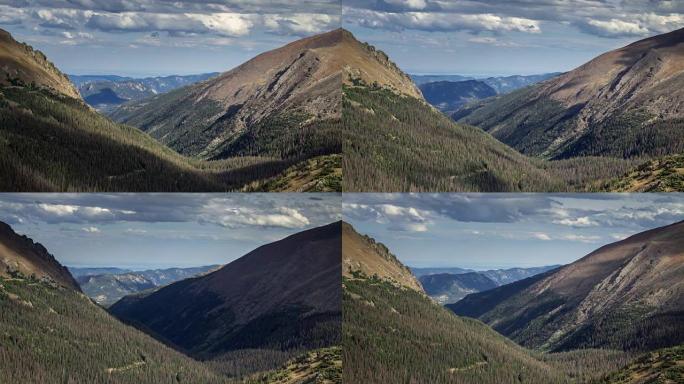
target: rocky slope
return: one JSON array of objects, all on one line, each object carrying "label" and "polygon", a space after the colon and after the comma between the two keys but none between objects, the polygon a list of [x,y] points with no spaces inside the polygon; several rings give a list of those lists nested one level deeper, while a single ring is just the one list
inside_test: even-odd
[{"label": "rocky slope", "polygon": [[550,158],[564,158],[589,155],[628,157],[643,155],[657,156],[684,151],[684,137],[681,133],[684,110],[680,107],[684,101],[684,28],[672,32],[645,39],[604,54],[573,70],[528,88],[466,107],[453,116],[460,121],[479,126],[499,139],[526,154]]},{"label": "rocky slope", "polygon": [[[205,158],[220,158],[238,154],[266,154],[286,156],[334,153],[340,151],[340,143],[331,141],[334,137],[322,136],[322,129],[339,129],[333,127],[321,128],[321,124],[333,125],[339,120],[341,111],[341,87],[343,83],[354,82],[375,83],[405,94],[420,97],[420,92],[405,74],[399,70],[383,53],[359,42],[347,30],[338,30],[298,40],[280,48],[261,54],[239,66],[207,81],[137,103],[125,105],[112,115],[117,120],[139,127],[159,140],[182,153]],[[307,145],[315,148],[292,147],[288,140],[309,140]]]},{"label": "rocky slope", "polygon": [[384,244],[376,242],[375,240],[367,236],[361,235],[348,223],[342,223],[342,260],[343,268],[342,273],[343,277],[351,279],[359,277],[363,278],[374,277],[391,283],[398,286],[412,289],[419,292],[424,292],[420,283],[411,272],[409,268],[403,265],[387,248]]},{"label": "rocky slope", "polygon": [[[644,232],[618,242],[604,246],[571,264],[516,283],[517,287],[503,286],[495,290],[469,296],[451,308],[458,314],[475,316],[491,325],[494,329],[526,346],[548,350],[564,350],[593,347],[633,350],[646,350],[684,343],[682,328],[684,295],[684,221]],[[507,294],[497,296],[497,292]]]},{"label": "rocky slope", "polygon": [[37,86],[49,88],[59,93],[73,98],[80,99],[80,94],[68,78],[51,63],[43,53],[26,44],[17,42],[7,31],[0,29],[0,85],[29,85],[33,84]]},{"label": "rocky slope", "polygon": [[294,234],[279,241],[262,246],[210,274],[177,282],[148,294],[125,297],[110,308],[110,312],[119,318],[149,332],[164,341],[201,359],[214,359],[236,351],[276,350],[281,351],[319,348],[339,344],[341,321],[340,222]]},{"label": "rocky slope", "polygon": [[51,255],[43,245],[36,243],[31,239],[24,235],[17,234],[8,224],[0,222],[0,277],[32,277],[39,280],[54,283],[80,292],[79,285],[71,275],[67,269],[57,262],[53,255]]}]

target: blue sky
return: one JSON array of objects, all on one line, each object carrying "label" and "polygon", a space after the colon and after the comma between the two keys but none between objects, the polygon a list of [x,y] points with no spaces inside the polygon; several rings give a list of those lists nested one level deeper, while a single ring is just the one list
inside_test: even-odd
[{"label": "blue sky", "polygon": [[385,51],[405,70],[414,73],[447,73],[473,75],[527,74],[569,70],[599,54],[645,37],[684,27],[684,1],[616,0],[350,0],[84,0],[0,0],[0,27],[9,30],[15,37],[40,49],[65,72],[73,74],[115,74],[136,76],[186,74],[227,70],[262,52],[302,37],[343,26],[355,33],[360,40],[368,41]]},{"label": "blue sky", "polygon": [[385,244],[404,263],[413,267],[454,267],[485,269],[538,266],[571,263],[603,245],[611,243],[646,230],[684,220],[684,194],[667,194],[351,194],[343,194],[343,217],[360,231]]},{"label": "blue sky", "polygon": [[341,194],[234,194],[0,194],[0,220],[11,225],[15,231],[43,244],[62,264],[69,266],[94,267],[109,266],[136,269],[195,266],[227,263],[260,246],[312,227],[328,224],[341,218]]},{"label": "blue sky", "polygon": [[570,70],[600,54],[643,38],[684,27],[684,1],[614,0],[373,0],[345,0],[343,24],[359,38],[380,47],[406,71],[413,73],[452,73],[478,76],[543,73]]}]

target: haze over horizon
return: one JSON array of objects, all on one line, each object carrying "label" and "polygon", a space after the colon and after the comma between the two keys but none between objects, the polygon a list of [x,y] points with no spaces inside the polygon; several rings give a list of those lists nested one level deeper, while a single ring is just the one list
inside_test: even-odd
[{"label": "haze over horizon", "polygon": [[653,228],[671,224],[684,219],[684,195],[680,193],[662,194],[477,194],[345,194],[343,198],[343,218],[355,226],[360,233],[369,235],[385,245],[405,264],[411,267],[458,267],[478,270],[520,267],[534,267],[570,263],[605,245]]},{"label": "haze over horizon", "polygon": [[0,220],[10,225],[16,231],[44,245],[61,264],[73,267],[115,267],[139,270],[178,267],[190,267],[229,263],[258,247],[307,229],[327,224],[340,219],[341,198],[339,194],[214,194],[14,194],[0,194]]},{"label": "haze over horizon", "polygon": [[226,71],[259,54],[303,37],[343,27],[387,53],[406,72],[416,74],[458,74],[478,77],[534,74],[567,71],[606,51],[620,47],[640,39],[684,27],[684,5],[673,1],[580,1],[580,5],[556,0],[534,1],[496,1],[378,0],[373,2],[353,0],[308,0],[294,3],[275,0],[248,2],[240,0],[216,0],[208,2],[182,1],[171,3],[157,0],[76,2],[35,0],[21,1],[0,1],[0,28],[6,29],[18,39],[44,52],[63,72],[75,75],[115,75],[135,77],[182,75]]}]

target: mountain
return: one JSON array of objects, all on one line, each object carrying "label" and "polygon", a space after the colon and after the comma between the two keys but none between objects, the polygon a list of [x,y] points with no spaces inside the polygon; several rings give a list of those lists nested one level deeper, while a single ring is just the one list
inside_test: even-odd
[{"label": "mountain", "polygon": [[385,245],[377,242],[373,239],[367,236],[361,235],[348,223],[342,223],[342,230],[343,263],[342,276],[346,278],[353,279],[360,276],[373,277],[399,287],[409,288],[418,292],[424,292],[420,282],[412,274],[409,268],[403,265],[389,250]]},{"label": "mountain", "polygon": [[10,85],[33,86],[48,88],[60,94],[74,98],[80,99],[79,93],[67,77],[56,68],[47,58],[42,52],[35,50],[27,44],[17,42],[8,31],[0,29],[0,85],[5,86]]},{"label": "mountain", "polygon": [[459,301],[452,304],[448,304],[445,306],[458,315],[474,318],[478,318],[501,303],[513,297],[514,298],[531,286],[549,276],[553,272],[546,272],[526,278],[486,291],[468,295]]},{"label": "mountain", "polygon": [[509,284],[546,271],[560,266],[550,266],[527,268],[516,268],[479,271],[466,270],[459,268],[433,268],[411,269],[416,273],[427,294],[440,304],[450,304],[455,303],[472,293],[476,293],[493,289],[502,285]]},{"label": "mountain", "polygon": [[427,83],[420,85],[420,89],[425,99],[431,104],[443,112],[453,111],[462,105],[472,101],[486,98],[497,95],[497,91],[483,81],[475,80],[468,80],[458,82],[440,81]]},{"label": "mountain", "polygon": [[419,278],[426,275],[441,274],[461,274],[475,271],[471,269],[467,269],[456,267],[425,267],[423,268],[413,267],[410,268],[413,275]]},{"label": "mountain", "polygon": [[[416,287],[411,288],[390,277],[390,271],[403,271],[401,281],[410,281],[410,270],[394,258],[388,258],[386,253],[372,251],[387,248],[357,233],[350,225],[343,225],[342,257],[345,267],[343,297],[344,327],[343,338],[343,376],[345,382],[364,383],[560,383],[569,382],[564,373],[556,370],[478,321],[459,317],[435,303]],[[348,272],[346,268],[351,265],[375,266]],[[359,251],[359,245],[363,245],[364,252]]]},{"label": "mountain", "polygon": [[494,89],[497,94],[505,94],[524,87],[552,78],[561,74],[560,72],[552,72],[554,73],[549,73],[533,75],[517,75],[493,77],[483,78],[485,79],[479,79]]},{"label": "mountain", "polygon": [[[219,264],[201,267],[157,269],[133,272],[114,268],[108,268],[114,272],[108,272],[91,274],[86,270],[81,273],[87,273],[76,278],[83,292],[94,300],[99,304],[107,306],[112,304],[125,296],[165,285],[194,276],[204,274],[219,268]],[[99,270],[108,270],[106,267]]]},{"label": "mountain", "polygon": [[215,162],[203,162],[183,157],[136,128],[118,124],[97,113],[80,99],[78,93],[71,92],[67,78],[45,59],[43,54],[15,41],[3,30],[0,48],[4,65],[0,66],[0,77],[12,80],[0,83],[0,191],[10,192],[65,191],[110,191],[140,192],[145,191],[165,192],[174,191],[223,191],[239,189],[252,182],[271,178],[297,163],[297,159],[284,160],[271,157],[241,157]]},{"label": "mountain", "polygon": [[66,268],[60,265],[52,255],[48,252],[46,248],[24,235],[19,235],[6,223],[0,221],[0,277],[27,276],[37,280],[56,284],[76,291],[80,291],[77,283]]},{"label": "mountain", "polygon": [[[246,358],[256,359],[262,354],[270,356],[271,352],[285,352],[282,362],[304,350],[339,345],[341,329],[340,222],[304,231],[261,247],[209,274],[176,282],[153,292],[126,297],[110,307],[110,312],[122,320],[142,329],[169,344],[197,358],[227,365],[233,364],[235,359]],[[279,363],[269,367],[276,368]]]},{"label": "mountain", "polygon": [[119,322],[82,294],[71,275],[39,244],[24,236],[19,236],[6,224],[0,222],[0,272],[0,360],[2,364],[2,381],[17,383],[170,383],[229,383],[228,379],[213,372],[207,367],[169,348],[140,332]]},{"label": "mountain", "polygon": [[684,192],[684,154],[675,154],[648,161],[632,169],[621,176],[599,184],[596,188],[592,188],[600,191],[615,192]]},{"label": "mountain", "polygon": [[[497,286],[507,284],[559,267],[561,265],[550,265],[549,266],[520,268],[495,269],[480,271],[476,271],[497,283]],[[472,272],[477,272],[474,270],[455,267],[427,267],[425,268],[411,268],[412,273],[419,278],[426,275],[443,274],[462,274]]]},{"label": "mountain", "polygon": [[221,158],[237,155],[270,155],[286,157],[340,152],[339,143],[325,134],[339,118],[340,106],[341,67],[339,61],[344,34],[339,30],[296,41],[278,49],[261,54],[241,65],[204,82],[179,89],[141,102],[124,105],[112,115],[115,119],[138,127],[181,153],[204,158]]},{"label": "mountain", "polygon": [[641,233],[621,241],[607,245],[570,264],[548,272],[485,292],[471,295],[450,307],[455,313],[477,317],[498,331],[525,346],[546,350],[558,351],[582,348],[609,348],[625,350],[648,350],[684,343],[683,323],[684,280],[684,221]]},{"label": "mountain", "polygon": [[469,272],[461,274],[447,274],[449,273],[426,275],[419,278],[420,282],[426,293],[440,304],[454,303],[471,293],[484,291],[498,287],[497,283],[483,274],[476,272]]},{"label": "mountain", "polygon": [[410,75],[411,78],[421,89],[424,84],[438,82],[462,82],[470,80],[475,80],[483,82],[495,90],[496,94],[504,94],[548,79],[562,74],[558,72],[549,73],[532,75],[519,75],[503,76],[481,77],[477,77],[458,75]]},{"label": "mountain", "polygon": [[445,81],[450,82],[458,82],[470,80],[475,80],[475,77],[459,75],[419,75],[411,74],[410,77],[412,81],[420,87],[424,84],[428,83]]},{"label": "mountain", "polygon": [[675,31],[641,40],[622,48],[604,54],[573,70],[530,87],[518,90],[508,94],[466,106],[452,116],[460,122],[475,125],[490,133],[496,138],[526,154],[545,158],[558,159],[592,155],[617,157],[658,156],[684,152],[684,138],[681,134],[684,118],[684,111],[680,107],[684,99],[684,28]]},{"label": "mountain", "polygon": [[553,269],[560,267],[560,265],[551,265],[547,266],[522,268],[493,269],[479,272],[495,282],[499,286],[512,283]]},{"label": "mountain", "polygon": [[124,268],[108,267],[72,267],[68,267],[70,273],[77,279],[83,277],[98,275],[107,274],[123,274],[133,272],[133,270]]},{"label": "mountain", "polygon": [[217,72],[182,76],[177,75],[141,78],[122,77],[111,75],[68,75],[69,79],[77,86],[80,93],[88,104],[103,112],[109,112],[118,105],[128,101],[137,101],[163,93],[216,76]]}]

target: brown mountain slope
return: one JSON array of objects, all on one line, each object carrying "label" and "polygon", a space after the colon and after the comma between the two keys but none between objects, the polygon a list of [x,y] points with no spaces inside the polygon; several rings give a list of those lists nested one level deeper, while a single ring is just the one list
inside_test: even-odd
[{"label": "brown mountain slope", "polygon": [[644,232],[618,242],[600,248],[581,259],[549,274],[504,300],[492,300],[485,294],[474,294],[466,297],[467,305],[450,307],[458,314],[474,313],[472,308],[480,307],[478,317],[503,334],[526,346],[551,350],[564,350],[587,347],[608,347],[622,349],[650,349],[684,343],[684,221],[671,225]]},{"label": "brown mountain slope", "polygon": [[0,29],[0,85],[7,85],[15,83],[22,83],[28,85],[32,83],[36,85],[50,88],[62,94],[79,99],[81,98],[80,94],[70,81],[67,76],[60,72],[46,57],[43,53],[25,44],[17,42],[7,31]]},{"label": "brown mountain slope", "polygon": [[684,147],[683,122],[684,110],[681,106],[684,102],[684,28],[675,31],[645,39],[602,55],[571,71],[534,86],[468,106],[453,116],[461,121],[481,127],[502,141],[527,154],[553,158],[563,158],[586,155],[608,155],[618,157],[645,155],[658,156],[682,151]]},{"label": "brown mountain slope", "polygon": [[109,310],[112,314],[199,358],[210,359],[219,357],[223,360],[229,359],[225,354],[242,350],[256,349],[286,351],[326,347],[340,343],[341,305],[340,222],[304,231],[258,248],[218,270],[205,276],[184,280],[167,286],[147,295],[129,296],[114,304]]},{"label": "brown mountain slope", "polygon": [[342,83],[353,79],[370,83],[374,81],[396,91],[420,97],[420,92],[413,84],[385,55],[357,41],[348,31],[338,29],[333,31],[295,41],[280,48],[261,54],[239,66],[212,79],[137,103],[123,106],[112,115],[116,120],[139,127],[154,137],[182,153],[207,158],[226,157],[237,154],[268,154],[281,156],[308,155],[313,149],[298,147],[309,138],[308,146],[314,146],[315,152],[323,153],[340,152],[340,142],[326,142],[317,136],[323,123],[330,125],[339,120],[341,111]]},{"label": "brown mountain slope", "polygon": [[345,278],[353,278],[360,274],[366,277],[376,277],[394,284],[412,289],[422,293],[423,289],[420,283],[411,272],[409,268],[404,265],[388,250],[386,246],[367,236],[359,234],[349,223],[342,223],[342,257],[343,269],[342,273]]},{"label": "brown mountain slope", "polygon": [[17,234],[10,226],[0,221],[0,277],[12,277],[18,273],[26,277],[34,276],[36,279],[54,282],[60,285],[80,292],[79,286],[67,269],[57,262],[53,256],[40,244],[35,242],[26,236]]}]

